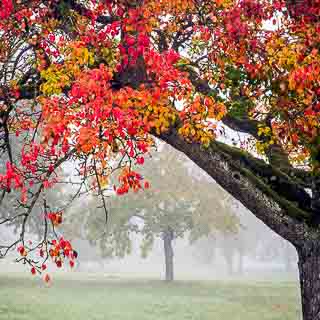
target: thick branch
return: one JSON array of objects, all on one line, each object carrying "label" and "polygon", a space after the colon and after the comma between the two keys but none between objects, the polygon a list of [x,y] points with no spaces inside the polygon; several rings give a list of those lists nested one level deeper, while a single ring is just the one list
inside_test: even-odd
[{"label": "thick branch", "polygon": [[262,179],[258,177],[251,170],[250,166],[243,166],[239,163],[239,159],[236,159],[224,149],[225,145],[215,142],[207,149],[203,149],[199,144],[186,142],[174,128],[170,133],[162,134],[160,138],[187,156],[212,177],[222,187],[238,200],[255,215],[267,225],[276,232],[293,243],[297,245],[298,239],[304,239],[306,230],[310,229],[305,221],[308,221],[311,217],[310,213],[299,208],[293,203],[283,198]]},{"label": "thick branch", "polygon": [[[93,14],[91,10],[87,8],[82,4],[81,4],[74,0],[67,0],[66,2],[70,7],[71,9],[75,11],[79,14],[88,18],[92,18],[93,16]],[[113,17],[105,15],[100,15],[102,16],[97,17],[96,21],[99,23],[106,25],[111,23],[117,20],[115,17]]]},{"label": "thick branch", "polygon": [[[285,151],[280,144],[270,144],[267,148],[266,155],[270,163],[274,166],[289,174],[292,178],[297,177],[297,182],[301,183],[305,186],[311,187],[312,181],[309,174],[302,174],[296,171],[289,162],[288,155]],[[259,121],[245,117],[240,118],[232,116],[227,113],[222,119],[223,124],[235,131],[251,135],[253,137],[259,141],[265,142],[268,140],[263,136],[259,136],[258,132],[259,124],[264,124]],[[209,95],[213,91],[210,87],[208,82],[202,79],[192,67],[188,66],[184,66],[183,69],[189,73],[189,77],[193,85],[197,91],[205,95]],[[265,125],[271,127],[270,119],[267,119]]]},{"label": "thick branch", "polygon": [[[249,134],[258,139],[259,138],[258,133],[258,127],[259,121],[254,120],[250,119],[241,119],[233,117],[228,114],[221,121],[230,128],[236,131]],[[205,95],[208,95],[212,93],[212,89],[210,87],[209,83],[205,80],[201,79],[197,73],[192,67],[188,66],[184,66],[181,68],[189,73],[189,78],[191,82],[197,91]]]}]

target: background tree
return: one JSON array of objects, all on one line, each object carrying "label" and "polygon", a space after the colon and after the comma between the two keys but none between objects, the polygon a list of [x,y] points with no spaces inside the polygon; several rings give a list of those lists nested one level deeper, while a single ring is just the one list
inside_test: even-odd
[{"label": "background tree", "polygon": [[[272,234],[265,234],[261,236],[261,240],[257,243],[257,247],[254,255],[257,260],[264,261],[277,261],[283,263],[283,270],[288,273],[291,273],[296,265],[297,261],[297,256],[293,246],[288,242],[281,239],[276,235]],[[276,248],[273,244],[275,240],[279,242],[279,244]]]},{"label": "background tree", "polygon": [[87,219],[88,223],[88,238],[98,243],[103,253],[107,256],[123,256],[131,252],[131,234],[138,233],[142,235],[141,253],[145,258],[152,248],[156,238],[160,238],[163,242],[165,269],[165,279],[171,282],[174,278],[174,256],[173,241],[178,238],[182,238],[189,234],[193,240],[205,234],[219,230],[223,232],[226,230],[233,231],[237,230],[237,220],[234,214],[225,209],[229,197],[215,184],[206,180],[203,174],[195,179],[190,174],[190,168],[184,157],[167,146],[161,145],[161,152],[153,154],[151,158],[140,172],[145,175],[152,176],[150,188],[143,193],[130,194],[124,197],[110,197],[109,210],[110,222],[106,230],[103,221],[103,214],[98,214],[97,210],[93,209]]},{"label": "background tree", "polygon": [[[195,245],[197,249],[198,256],[201,255],[207,264],[215,264],[218,257],[222,256],[226,263],[228,275],[232,275],[237,273],[241,274],[245,272],[244,258],[250,256],[251,258],[258,249],[264,252],[266,239],[270,239],[270,231],[253,216],[247,213],[243,210],[235,203],[230,203],[228,210],[231,210],[235,215],[238,221],[238,225],[237,229],[214,232],[209,231],[209,233],[202,236],[201,241],[196,241]],[[275,243],[269,242],[270,246]]]}]

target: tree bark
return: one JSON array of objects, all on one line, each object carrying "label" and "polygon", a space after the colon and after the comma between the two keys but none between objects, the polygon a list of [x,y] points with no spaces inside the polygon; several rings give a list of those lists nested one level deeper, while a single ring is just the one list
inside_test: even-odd
[{"label": "tree bark", "polygon": [[173,281],[174,279],[174,273],[173,256],[174,256],[172,244],[173,236],[173,229],[169,228],[163,232],[164,253],[165,255],[165,280],[168,281]]},{"label": "tree bark", "polygon": [[[295,206],[295,203],[287,200],[284,196],[279,196],[279,190],[275,191],[269,188],[264,178],[254,174],[238,157],[235,153],[241,154],[241,151],[218,142],[212,142],[209,148],[205,149],[196,143],[187,143],[178,133],[176,129],[172,128],[171,132],[160,134],[159,138],[170,145],[177,150],[183,153],[210,176],[224,189],[240,202],[259,219],[280,236],[289,241],[294,245],[303,241],[310,229],[306,221],[308,218],[303,216],[308,213]],[[256,159],[257,163],[262,164],[262,160]]]},{"label": "tree bark", "polygon": [[297,248],[299,259],[298,265],[299,267],[300,284],[302,308],[303,320],[320,320],[320,241],[313,241],[310,243],[304,243],[303,248]]}]

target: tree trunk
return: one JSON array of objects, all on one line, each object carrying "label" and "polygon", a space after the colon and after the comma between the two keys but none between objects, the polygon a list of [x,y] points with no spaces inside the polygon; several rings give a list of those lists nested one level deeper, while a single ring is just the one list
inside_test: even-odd
[{"label": "tree trunk", "polygon": [[315,241],[310,244],[306,242],[302,248],[297,248],[299,259],[298,265],[299,269],[301,296],[302,308],[303,320],[320,320],[320,241]]},{"label": "tree trunk", "polygon": [[288,274],[289,273],[292,271],[292,263],[291,258],[289,254],[290,253],[286,253],[284,254],[284,258],[285,262],[284,260],[285,270]]},{"label": "tree trunk", "polygon": [[242,275],[244,271],[243,268],[243,259],[244,255],[242,251],[243,250],[239,250],[239,258],[238,273],[240,275]]},{"label": "tree trunk", "polygon": [[210,260],[212,261],[209,261],[215,263],[216,261],[215,262],[216,258],[216,254],[217,254],[216,252],[217,250],[215,246],[210,247],[211,249],[211,253]]},{"label": "tree trunk", "polygon": [[174,275],[173,256],[173,252],[172,241],[174,237],[173,236],[173,230],[169,227],[167,230],[163,232],[164,251],[165,257],[165,280],[168,281],[173,281],[174,279]]},{"label": "tree trunk", "polygon": [[232,250],[228,250],[224,249],[224,253],[223,253],[227,266],[228,273],[230,276],[233,275],[233,254]]}]

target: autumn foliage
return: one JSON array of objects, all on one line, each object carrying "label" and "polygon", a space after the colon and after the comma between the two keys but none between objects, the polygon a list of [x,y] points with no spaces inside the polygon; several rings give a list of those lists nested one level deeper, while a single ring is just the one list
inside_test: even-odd
[{"label": "autumn foliage", "polygon": [[[149,188],[149,184],[138,172],[154,143],[153,135],[162,136],[174,126],[187,141],[201,143],[205,149],[220,133],[218,124],[224,117],[241,115],[258,122],[258,131],[253,143],[262,156],[269,144],[280,144],[294,163],[303,163],[313,170],[319,167],[320,63],[320,1],[301,2],[301,17],[294,19],[286,2],[281,0],[223,0],[201,1],[194,0],[146,1],[57,1],[28,1],[0,0],[0,119],[1,147],[8,158],[0,174],[1,202],[10,192],[16,192],[21,214],[5,221],[21,219],[24,227],[37,204],[42,203],[44,225],[54,231],[63,221],[63,213],[47,204],[42,195],[55,186],[61,177],[61,165],[70,160],[77,164],[81,181],[101,196],[109,188],[112,175],[116,172],[119,182],[111,186],[117,195]],[[15,244],[22,261],[29,263],[32,274],[43,271],[46,259],[50,259],[59,267],[68,260],[72,268],[77,255],[68,240],[53,236],[51,240],[46,232],[43,241],[35,246],[29,245],[22,234]],[[32,251],[42,258],[42,263],[30,256]]]}]

